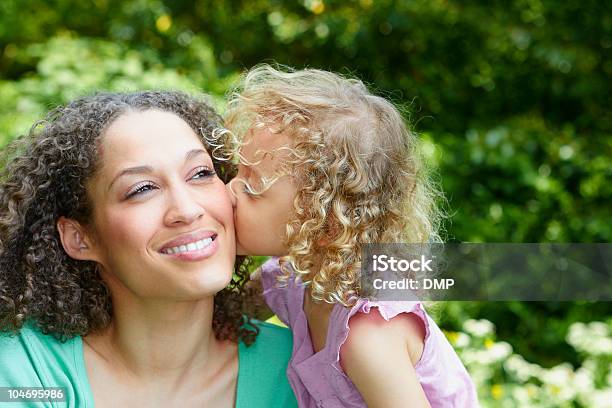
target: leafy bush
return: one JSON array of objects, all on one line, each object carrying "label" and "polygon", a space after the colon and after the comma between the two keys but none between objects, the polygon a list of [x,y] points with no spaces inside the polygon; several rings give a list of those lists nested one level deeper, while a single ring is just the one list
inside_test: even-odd
[{"label": "leafy bush", "polygon": [[612,322],[573,323],[570,327],[565,340],[584,358],[577,368],[568,363],[562,363],[550,368],[545,368],[537,364],[529,362],[519,354],[514,353],[511,344],[496,339],[495,326],[488,320],[467,319],[463,324],[462,331],[445,333],[459,354],[476,384],[480,401],[483,407],[515,407],[552,408],[589,407],[612,407]]}]

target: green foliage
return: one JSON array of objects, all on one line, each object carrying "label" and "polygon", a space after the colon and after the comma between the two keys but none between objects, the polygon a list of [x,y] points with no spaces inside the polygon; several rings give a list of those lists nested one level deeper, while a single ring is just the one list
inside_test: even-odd
[{"label": "green foliage", "polygon": [[103,39],[81,38],[71,34],[61,36],[51,38],[43,43],[31,43],[15,53],[15,59],[33,64],[33,71],[25,73],[16,80],[0,79],[0,145],[28,130],[35,120],[42,118],[47,111],[76,97],[100,91],[126,91],[140,89],[179,89],[190,93],[207,92],[212,96],[211,100],[219,109],[223,109],[223,94],[238,77],[238,73],[219,78],[216,60],[208,43],[202,39],[194,40],[186,51],[200,62],[193,70],[168,68],[155,50],[138,50],[121,43],[114,43]]},{"label": "green foliage", "polygon": [[540,364],[545,367],[551,367],[566,361],[575,366],[580,365],[581,357],[564,341],[571,325],[579,322],[608,319],[612,316],[609,303],[581,302],[464,302],[453,302],[439,302],[435,304],[432,315],[441,327],[451,331],[461,331],[464,322],[469,319],[486,319],[496,323],[497,329],[497,336],[511,343],[515,351],[523,356],[528,361]]},{"label": "green foliage", "polygon": [[[275,61],[297,67],[311,66],[358,76],[398,104],[423,141],[426,152],[448,197],[451,217],[446,229],[448,240],[484,242],[611,242],[612,113],[609,100],[612,93],[612,8],[597,0],[572,1],[520,0],[516,2],[459,0],[353,0],[247,1],[173,0],[80,1],[3,0],[0,4],[0,145],[25,132],[53,106],[96,90],[125,90],[147,88],[172,88],[195,92],[202,90],[212,95],[217,106],[223,109],[223,96],[237,79],[240,70],[263,61]],[[459,332],[468,318],[485,318],[496,323],[498,335],[529,361],[549,368],[566,360],[577,368],[586,358],[564,340],[572,324],[579,321],[606,320],[612,314],[610,304],[568,303],[522,303],[450,302],[440,305],[437,316],[443,328]]]},{"label": "green foliage", "polygon": [[[0,6],[0,77],[20,84],[2,84],[2,116],[0,130],[6,139],[49,107],[85,90],[167,86],[203,90],[221,96],[235,79],[238,70],[269,59],[299,67],[307,65],[356,74],[404,107],[417,132],[436,146],[438,170],[454,216],[448,228],[449,240],[530,242],[537,241],[609,242],[612,237],[609,208],[612,142],[612,115],[609,108],[612,38],[612,14],[602,1],[562,2],[523,0],[515,2],[435,1],[322,1],[175,1],[149,0],[76,2],[69,0],[6,0]],[[16,108],[20,112],[14,120],[5,117]],[[36,88],[40,87],[44,98],[39,98]]]},{"label": "green foliage", "polygon": [[575,323],[571,325],[564,340],[569,348],[582,357],[582,362],[575,369],[571,364],[561,363],[549,368],[543,367],[530,361],[519,354],[514,353],[511,345],[503,341],[497,341],[494,324],[487,320],[466,319],[458,331],[446,331],[446,335],[468,369],[477,388],[481,405],[489,407],[518,407],[549,408],[600,407],[609,406],[612,387],[612,376],[609,371],[612,366],[612,322]]}]

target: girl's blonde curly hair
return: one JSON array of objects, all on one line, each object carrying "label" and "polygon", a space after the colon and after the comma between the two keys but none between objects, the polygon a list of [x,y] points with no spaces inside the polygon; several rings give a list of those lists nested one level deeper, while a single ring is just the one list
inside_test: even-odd
[{"label": "girl's blonde curly hair", "polygon": [[402,116],[392,103],[381,97],[371,94],[361,80],[346,78],[334,73],[313,69],[295,71],[287,68],[277,68],[264,64],[255,67],[246,73],[234,93],[230,96],[225,125],[234,133],[239,145],[250,128],[267,127],[272,133],[286,133],[292,141],[290,157],[283,168],[295,178],[298,191],[294,201],[295,219],[288,223],[285,237],[289,250],[288,255],[281,258],[281,266],[287,279],[290,273],[287,264],[292,265],[296,276],[311,284],[311,294],[314,300],[350,305],[360,293],[361,248],[368,243],[419,243],[440,241],[438,231],[442,214],[436,202],[443,195],[431,178],[422,158],[419,139],[406,126]]}]

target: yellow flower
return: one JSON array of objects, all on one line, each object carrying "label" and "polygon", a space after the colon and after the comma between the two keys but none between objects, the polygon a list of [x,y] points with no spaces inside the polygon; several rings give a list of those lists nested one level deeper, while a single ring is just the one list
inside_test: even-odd
[{"label": "yellow flower", "polygon": [[488,349],[489,349],[495,345],[494,341],[488,338],[487,338],[484,343],[485,347]]},{"label": "yellow flower", "polygon": [[456,342],[459,336],[457,332],[449,331],[444,331],[445,334],[450,343],[454,345]]},{"label": "yellow flower", "polygon": [[498,384],[494,384],[491,388],[491,395],[492,395],[494,399],[498,400],[499,399],[503,396],[504,392],[503,388],[502,386]]},{"label": "yellow flower", "polygon": [[311,11],[315,14],[320,14],[325,10],[325,6],[322,0],[316,0],[311,3]]},{"label": "yellow flower", "polygon": [[156,19],[156,27],[159,32],[165,32],[170,28],[172,24],[172,20],[170,16],[167,14],[165,14]]},{"label": "yellow flower", "polygon": [[526,388],[527,392],[529,397],[534,397],[537,393],[537,388],[535,385],[531,384],[527,384],[525,388]]}]

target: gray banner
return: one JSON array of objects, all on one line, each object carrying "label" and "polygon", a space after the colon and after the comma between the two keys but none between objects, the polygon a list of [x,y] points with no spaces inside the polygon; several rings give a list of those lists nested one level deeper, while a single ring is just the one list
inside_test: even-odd
[{"label": "gray banner", "polygon": [[447,244],[372,244],[365,247],[362,254],[362,276],[361,285],[363,295],[380,300],[418,300],[534,301],[612,301],[612,243],[587,244],[578,243],[566,244],[530,243],[523,244],[505,243],[451,243]]}]

